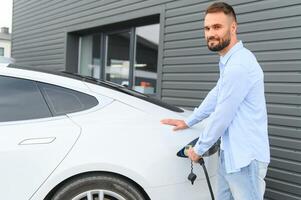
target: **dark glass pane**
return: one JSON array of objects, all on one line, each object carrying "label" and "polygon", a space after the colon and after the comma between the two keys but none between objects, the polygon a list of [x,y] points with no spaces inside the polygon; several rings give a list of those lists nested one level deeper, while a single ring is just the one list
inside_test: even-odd
[{"label": "dark glass pane", "polygon": [[80,46],[79,57],[80,55],[79,64],[79,74],[96,78],[100,79],[100,69],[101,57],[100,55],[101,37],[100,33],[95,35],[90,35],[82,36],[80,39]]},{"label": "dark glass pane", "polygon": [[134,86],[134,90],[147,94],[153,94],[156,92],[157,68],[158,55],[159,35],[159,24],[152,24],[154,25],[149,25],[136,28],[136,55],[134,73],[135,81]]},{"label": "dark glass pane", "polygon": [[0,76],[0,122],[8,121],[12,121],[32,119],[40,118],[51,117],[51,114],[43,97],[35,82],[29,80],[14,78],[10,77]]},{"label": "dark glass pane", "polygon": [[130,33],[128,32],[120,32],[122,33],[111,34],[107,36],[107,56],[105,72],[106,76],[105,77],[106,80],[117,83],[117,84],[129,86],[129,57],[130,37]]},{"label": "dark glass pane", "polygon": [[0,47],[0,56],[4,56],[4,48],[2,47]]},{"label": "dark glass pane", "polygon": [[43,83],[38,83],[52,112],[54,116],[61,115],[76,112],[82,111],[93,107],[99,104],[96,98],[92,96],[73,90],[61,87]]}]

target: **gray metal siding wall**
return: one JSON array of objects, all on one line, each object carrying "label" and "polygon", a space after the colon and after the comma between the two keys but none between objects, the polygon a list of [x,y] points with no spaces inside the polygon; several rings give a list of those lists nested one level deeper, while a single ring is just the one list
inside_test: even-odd
[{"label": "gray metal siding wall", "polygon": [[[301,199],[301,11],[301,2],[296,0],[286,1],[239,1],[227,1],[233,5],[237,13],[239,25],[238,29],[239,35],[245,46],[254,52],[265,73],[266,98],[268,103],[269,125],[269,133],[272,157],[267,176],[266,199],[293,200]],[[202,28],[203,22],[203,16],[200,12],[206,9],[208,1],[191,0],[189,1],[179,1],[167,4],[164,44],[164,58],[162,88],[162,99],[170,103],[191,109],[199,104],[215,84],[218,77],[218,56],[209,52],[204,41]]]},{"label": "gray metal siding wall", "polygon": [[13,28],[12,51],[12,56],[16,59],[18,63],[28,65],[40,67],[44,67],[55,70],[62,69],[65,63],[65,35],[68,30],[78,30],[89,27],[104,25],[138,17],[156,12],[162,8],[162,4],[173,1],[174,0],[151,0],[147,1],[139,0],[84,0],[31,0],[27,1],[23,0],[13,0]]},{"label": "gray metal siding wall", "polygon": [[[191,109],[198,105],[215,83],[218,77],[218,56],[208,51],[203,38],[203,32],[201,28],[203,24],[203,12],[211,1],[195,0],[150,0],[146,1],[138,0],[84,0],[14,0],[13,15],[13,46],[12,55],[19,63],[53,69],[62,69],[65,62],[65,33],[71,29],[80,29],[93,26],[112,23],[141,16],[152,10],[165,9],[163,20],[164,31],[161,38],[162,49],[159,62],[163,62],[163,67],[160,71],[159,76],[162,80],[162,99],[173,104]],[[238,15],[239,27],[239,38],[243,40],[246,47],[253,51],[257,57],[265,73],[266,89],[266,98],[268,103],[269,121],[269,129],[272,158],[267,177],[267,190],[266,195],[267,199],[295,200],[301,198],[301,48],[301,4],[300,0],[283,1],[279,0],[255,1],[228,0],[234,7]]]}]

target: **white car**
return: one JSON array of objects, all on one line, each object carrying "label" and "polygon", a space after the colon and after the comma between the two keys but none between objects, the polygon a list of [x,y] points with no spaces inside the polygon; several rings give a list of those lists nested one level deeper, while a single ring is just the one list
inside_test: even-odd
[{"label": "white car", "polygon": [[[194,164],[194,172],[198,177],[193,186],[187,178],[191,170],[191,163],[189,159],[178,157],[177,152],[190,142],[199,136],[203,128],[202,124],[197,125],[192,128],[176,132],[172,131],[172,127],[159,123],[162,118],[174,118],[183,119],[188,116],[190,112],[150,98],[142,94],[112,83],[94,80],[89,78],[62,72],[50,73],[25,69],[12,64],[0,64],[0,182],[0,198],[7,200],[135,200],[190,200],[211,199],[203,170],[199,165]],[[214,188],[218,155],[215,153],[204,159]]]}]

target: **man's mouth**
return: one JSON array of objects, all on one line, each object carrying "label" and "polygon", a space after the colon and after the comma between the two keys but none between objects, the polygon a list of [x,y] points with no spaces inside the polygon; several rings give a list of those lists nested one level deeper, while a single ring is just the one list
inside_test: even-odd
[{"label": "man's mouth", "polygon": [[210,40],[209,42],[208,40],[208,45],[210,45],[211,46],[217,44],[215,43],[219,41],[217,40]]},{"label": "man's mouth", "polygon": [[216,41],[220,41],[217,39],[209,39],[209,42]]}]

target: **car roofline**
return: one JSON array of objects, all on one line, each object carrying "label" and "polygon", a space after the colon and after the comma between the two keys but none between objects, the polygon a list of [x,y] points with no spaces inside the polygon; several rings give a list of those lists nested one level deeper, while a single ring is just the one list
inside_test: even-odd
[{"label": "car roofline", "polygon": [[40,72],[69,78],[101,86],[123,93],[133,96],[146,101],[157,105],[165,108],[172,111],[181,113],[185,111],[184,110],[178,107],[169,104],[161,100],[154,98],[142,93],[136,91],[115,83],[103,80],[100,80],[92,77],[81,75],[76,73],[68,72],[63,70],[59,71],[54,71],[37,68],[29,67],[25,67],[14,64],[10,64],[6,67],[11,68],[25,70]]},{"label": "car roofline", "polygon": [[8,66],[6,67],[11,68],[18,69],[30,71],[39,72],[50,74],[73,79],[91,83],[95,83],[98,85],[106,86],[111,88],[114,87],[123,87],[123,86],[110,82],[102,80],[99,80],[95,78],[74,73],[62,70],[55,71],[53,70],[47,70],[39,68],[30,67],[26,66],[21,66],[14,64],[8,64]]}]

